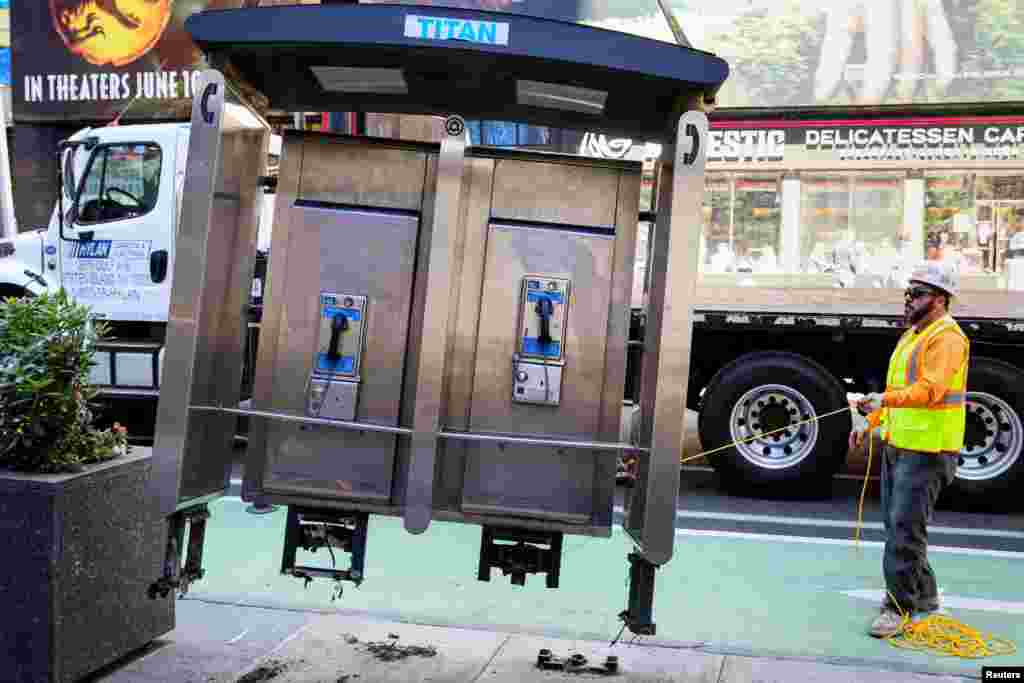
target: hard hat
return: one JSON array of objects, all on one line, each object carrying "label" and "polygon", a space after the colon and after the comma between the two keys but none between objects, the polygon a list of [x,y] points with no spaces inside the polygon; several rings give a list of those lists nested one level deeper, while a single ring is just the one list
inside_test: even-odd
[{"label": "hard hat", "polygon": [[928,260],[921,263],[914,269],[908,280],[924,283],[939,289],[954,297],[958,297],[960,292],[960,273],[955,264],[943,261]]}]

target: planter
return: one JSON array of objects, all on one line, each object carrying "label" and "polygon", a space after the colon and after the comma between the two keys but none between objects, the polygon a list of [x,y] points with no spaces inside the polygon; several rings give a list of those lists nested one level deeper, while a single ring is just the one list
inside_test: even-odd
[{"label": "planter", "polygon": [[174,596],[149,600],[145,590],[161,573],[167,521],[156,518],[145,494],[151,463],[150,449],[134,448],[132,453],[73,474],[45,475],[0,471],[0,534],[4,547],[3,566],[0,570],[0,613],[4,618],[0,636],[0,679],[14,683],[72,683],[134,651],[174,628]]}]

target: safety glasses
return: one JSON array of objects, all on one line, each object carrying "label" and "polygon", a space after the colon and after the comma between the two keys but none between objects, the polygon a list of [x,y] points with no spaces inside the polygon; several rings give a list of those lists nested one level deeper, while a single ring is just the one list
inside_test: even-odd
[{"label": "safety glasses", "polygon": [[911,301],[926,296],[933,295],[936,293],[930,288],[921,286],[906,288],[904,295],[905,299]]}]

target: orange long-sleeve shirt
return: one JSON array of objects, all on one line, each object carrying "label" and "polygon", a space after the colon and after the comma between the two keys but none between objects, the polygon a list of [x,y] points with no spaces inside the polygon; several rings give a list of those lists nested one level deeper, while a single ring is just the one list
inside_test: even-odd
[{"label": "orange long-sleeve shirt", "polygon": [[[923,353],[923,362],[918,380],[913,384],[902,389],[886,391],[883,395],[883,406],[894,408],[923,408],[940,404],[947,392],[949,382],[967,358],[968,346],[965,340],[951,329],[937,334],[927,341]],[[881,410],[870,413],[867,417],[871,429],[878,427],[881,421]]]}]

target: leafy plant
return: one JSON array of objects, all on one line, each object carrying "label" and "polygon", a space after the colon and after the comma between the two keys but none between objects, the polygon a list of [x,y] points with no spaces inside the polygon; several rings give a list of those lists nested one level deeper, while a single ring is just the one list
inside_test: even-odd
[{"label": "leafy plant", "polygon": [[111,430],[98,430],[93,427],[93,406],[90,402],[97,392],[88,382],[89,373],[94,364],[95,343],[108,333],[106,326],[91,320],[89,308],[71,301],[64,290],[31,298],[8,298],[0,303],[0,386],[5,387],[0,403],[0,466],[20,470],[45,473],[79,471],[82,465],[108,460],[127,450],[127,430],[116,422]]},{"label": "leafy plant", "polygon": [[713,46],[729,61],[731,75],[719,99],[731,106],[753,106],[794,105],[810,102],[813,96],[813,73],[818,61],[824,26],[821,16],[805,13],[797,2],[788,0],[783,3],[772,3],[771,9],[757,9],[736,18],[726,32],[708,36],[708,44]]}]

